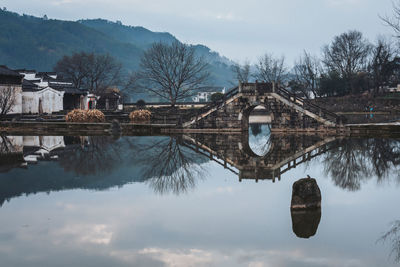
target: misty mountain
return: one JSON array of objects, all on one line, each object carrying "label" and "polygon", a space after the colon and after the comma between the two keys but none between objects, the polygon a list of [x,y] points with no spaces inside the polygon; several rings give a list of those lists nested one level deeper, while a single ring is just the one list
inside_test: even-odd
[{"label": "misty mountain", "polygon": [[[18,68],[35,69],[39,71],[51,71],[56,63],[62,56],[81,51],[99,53],[103,54],[107,53],[114,57],[123,64],[124,69],[127,73],[138,69],[142,53],[154,42],[165,42],[170,43],[177,40],[171,33],[153,32],[142,27],[125,26],[120,22],[113,22],[101,19],[72,21],[68,21],[35,17],[26,14],[20,15],[16,13],[0,9],[0,63],[16,69]],[[194,45],[197,55],[204,57],[209,62],[211,74],[210,86],[230,86],[233,79],[230,65],[232,64],[230,60],[202,45]]]}]

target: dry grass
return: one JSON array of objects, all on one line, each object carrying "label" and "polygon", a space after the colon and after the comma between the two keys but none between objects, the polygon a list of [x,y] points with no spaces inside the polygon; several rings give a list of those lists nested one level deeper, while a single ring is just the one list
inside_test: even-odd
[{"label": "dry grass", "polygon": [[129,117],[132,122],[149,122],[151,117],[151,112],[147,110],[135,110],[129,114]]},{"label": "dry grass", "polygon": [[105,118],[104,114],[100,111],[95,109],[91,110],[87,110],[75,109],[68,113],[65,118],[67,122],[104,122]]}]

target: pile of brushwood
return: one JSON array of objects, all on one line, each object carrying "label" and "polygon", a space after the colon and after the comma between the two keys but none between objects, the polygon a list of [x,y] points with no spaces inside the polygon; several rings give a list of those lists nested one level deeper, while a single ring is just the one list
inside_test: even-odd
[{"label": "pile of brushwood", "polygon": [[133,122],[149,122],[151,117],[151,112],[148,110],[134,110],[136,111],[132,111],[129,115],[130,120]]},{"label": "pile of brushwood", "polygon": [[99,122],[104,122],[105,118],[104,114],[100,111],[95,109],[91,110],[74,109],[66,115],[65,120],[66,118],[66,122],[88,122],[92,123]]}]

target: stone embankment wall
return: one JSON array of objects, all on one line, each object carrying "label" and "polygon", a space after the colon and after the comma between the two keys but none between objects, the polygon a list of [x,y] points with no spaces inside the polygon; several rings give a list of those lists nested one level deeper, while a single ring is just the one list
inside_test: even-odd
[{"label": "stone embankment wall", "polygon": [[164,134],[171,131],[171,129],[175,127],[175,125],[144,124],[124,123],[114,122],[116,123],[77,123],[55,122],[4,122],[0,122],[0,134],[13,135],[46,135],[83,136],[108,135],[151,135]]},{"label": "stone embankment wall", "polygon": [[387,95],[374,97],[369,95],[352,95],[340,97],[328,97],[313,99],[312,102],[316,105],[320,106],[330,111],[335,112],[360,112],[369,111],[367,109],[372,107],[374,112],[400,113],[400,97],[394,97],[389,94]]}]

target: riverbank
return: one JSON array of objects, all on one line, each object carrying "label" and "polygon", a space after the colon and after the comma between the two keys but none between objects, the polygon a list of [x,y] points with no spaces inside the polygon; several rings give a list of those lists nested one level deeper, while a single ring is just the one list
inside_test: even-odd
[{"label": "riverbank", "polygon": [[[124,136],[137,135],[165,135],[187,133],[204,133],[227,134],[241,134],[244,132],[240,129],[183,129],[174,124],[157,124],[121,123],[115,122],[107,123],[78,123],[56,122],[18,122],[2,121],[0,124],[0,134],[9,135],[23,135],[42,136],[46,135],[53,136],[58,135],[79,136],[126,135]],[[377,123],[355,124],[348,124],[338,128],[308,131],[301,131],[294,129],[278,129],[271,132],[282,135],[288,134],[317,135],[352,137],[400,137],[400,123],[396,122],[394,123]]]}]

